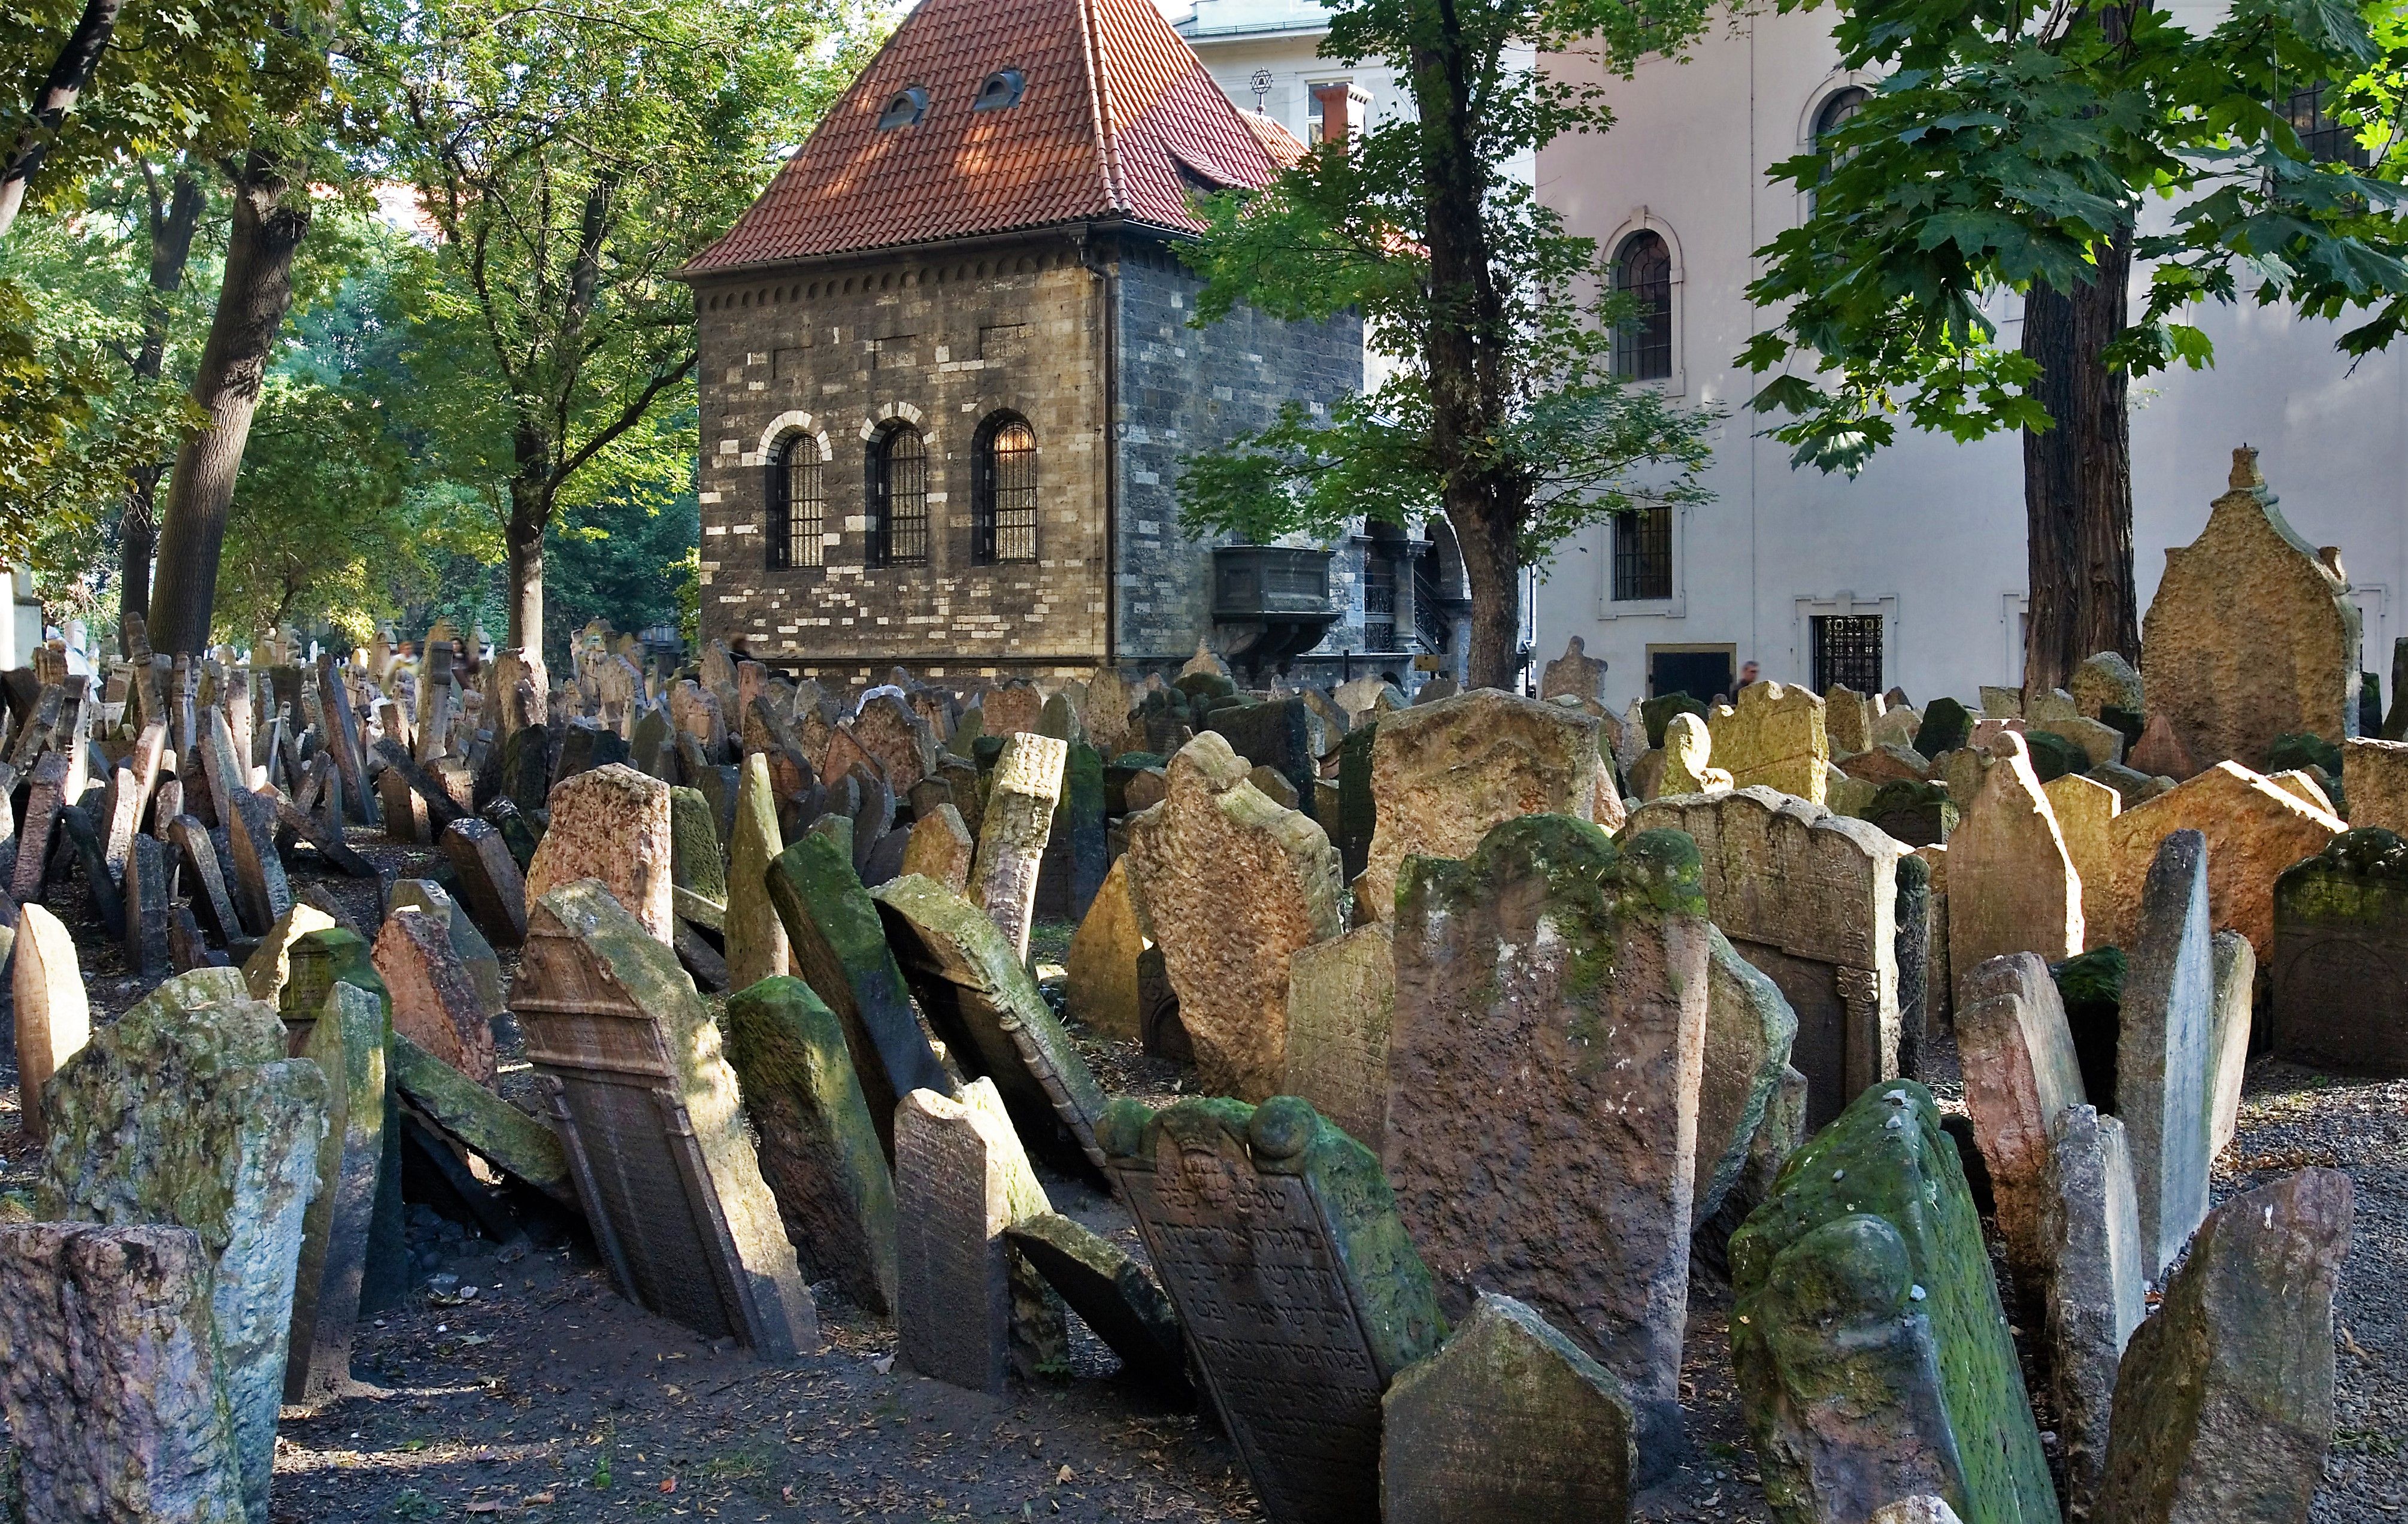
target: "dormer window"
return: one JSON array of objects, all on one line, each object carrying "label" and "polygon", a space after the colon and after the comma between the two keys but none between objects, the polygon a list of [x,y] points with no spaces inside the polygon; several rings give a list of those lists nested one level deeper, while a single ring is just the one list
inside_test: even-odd
[{"label": "dormer window", "polygon": [[982,83],[971,108],[978,111],[1002,109],[1018,104],[1025,87],[1025,74],[1017,68],[1006,68],[991,74]]},{"label": "dormer window", "polygon": [[878,120],[877,126],[883,131],[917,125],[924,115],[928,102],[928,93],[924,87],[914,85],[898,92],[889,100]]}]

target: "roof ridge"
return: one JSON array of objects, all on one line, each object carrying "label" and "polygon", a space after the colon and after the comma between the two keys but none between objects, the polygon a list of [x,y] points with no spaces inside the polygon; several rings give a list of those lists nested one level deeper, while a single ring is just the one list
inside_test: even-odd
[{"label": "roof ridge", "polygon": [[1090,98],[1106,203],[1118,211],[1129,208],[1120,159],[1119,126],[1115,114],[1110,65],[1099,19],[1095,10],[1096,0],[1077,0],[1077,8],[1090,77]]}]

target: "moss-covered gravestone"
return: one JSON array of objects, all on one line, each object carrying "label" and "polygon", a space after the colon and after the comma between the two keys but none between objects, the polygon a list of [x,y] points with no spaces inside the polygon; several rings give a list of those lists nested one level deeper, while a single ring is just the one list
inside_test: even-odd
[{"label": "moss-covered gravestone", "polygon": [[1396,909],[1396,1006],[1388,1056],[1388,1101],[1383,1157],[1400,1212],[1452,1316],[1468,1314],[1477,1292],[1498,1291],[1527,1302],[1625,1383],[1637,1410],[1641,1460],[1658,1473],[1676,1460],[1681,1428],[1678,1386],[1684,1321],[1711,942],[1696,844],[1677,830],[1642,831],[1620,845],[1586,820],[1533,814],[1494,827],[1469,859],[1410,858]]},{"label": "moss-covered gravestone", "polygon": [[524,1030],[527,1055],[546,1082],[588,1224],[625,1295],[708,1337],[732,1335],[766,1358],[783,1359],[819,1344],[816,1313],[757,1162],[734,1073],[723,1057],[718,1028],[674,953],[595,880],[580,880],[544,894],[537,902],[511,1005]]},{"label": "moss-covered gravestone", "polygon": [[1430,1276],[1405,1232],[1377,1160],[1295,1097],[1278,1097],[1258,1108],[1227,1099],[1185,1100],[1157,1114],[1130,1099],[1114,1102],[1100,1136],[1157,1272],[1185,1328],[1191,1352],[1272,1524],[1378,1517],[1382,1396],[1396,1374],[1436,1348],[1444,1332]]},{"label": "moss-covered gravestone", "polygon": [[697,789],[674,785],[670,790],[673,884],[705,899],[724,905],[728,893],[727,870],[710,801]]},{"label": "moss-covered gravestone", "polygon": [[1731,1239],[1733,1361],[1773,1513],[1790,1524],[1861,1518],[1896,1499],[1923,1494],[1942,1496],[1969,1524],[2056,1524],[2059,1510],[1970,1192],[1929,1092],[1912,1081],[1873,1085],[1789,1160],[1771,1197]]},{"label": "moss-covered gravestone", "polygon": [[757,1134],[761,1168],[807,1279],[838,1281],[853,1299],[873,1313],[891,1314],[896,1299],[896,1229],[894,1184],[879,1136],[852,1064],[840,1022],[803,981],[781,975],[763,979],[731,998],[724,1021],[728,1058],[740,1083],[746,1110]]},{"label": "moss-covered gravestone", "polygon": [[1058,1213],[1042,1213],[1014,1221],[1006,1230],[1007,1242],[1053,1287],[1097,1336],[1122,1359],[1125,1372],[1163,1395],[1184,1403],[1195,1395],[1186,1376],[1182,1335],[1174,1308],[1146,1269],[1113,1243]]},{"label": "moss-covered gravestone", "polygon": [[2274,894],[2273,1013],[2275,1051],[2286,1058],[2338,1071],[2395,1077],[2408,1074],[2408,842],[2387,829],[2366,827],[2346,832],[2322,852],[2286,870],[2277,880]]},{"label": "moss-covered gravestone", "polygon": [[122,1226],[163,1222],[194,1229],[214,1260],[211,1298],[222,1386],[226,1391],[250,1517],[266,1518],[274,1439],[307,1208],[318,1187],[319,1146],[326,1128],[328,1081],[315,1062],[287,1058],[285,1033],[272,1008],[251,999],[238,970],[214,968],[172,978],[100,1032],[54,1077],[46,1093],[53,1126],[36,1207],[41,1219]]},{"label": "moss-covered gravestone", "polygon": [[1944,753],[1960,749],[1968,743],[1971,729],[1971,717],[1961,701],[1943,696],[1925,707],[1914,741],[1914,749],[1927,758],[1936,758]]},{"label": "moss-covered gravestone", "polygon": [[841,1021],[857,1079],[888,1157],[893,1158],[893,1119],[896,1101],[916,1087],[950,1094],[953,1083],[934,1056],[913,1010],[903,974],[890,948],[878,909],[853,867],[849,832],[832,836],[814,828],[784,849],[767,870],[767,890],[787,934],[792,967]]},{"label": "moss-covered gravestone", "polygon": [[317,1063],[327,1081],[327,1130],[318,1148],[318,1188],[306,1212],[284,1382],[284,1398],[299,1403],[340,1397],[349,1386],[352,1331],[359,1307],[382,1162],[388,1086],[386,1015],[376,995],[352,985],[336,985],[298,1056]]},{"label": "moss-covered gravestone", "polygon": [[291,943],[285,981],[277,992],[278,1010],[288,1035],[288,1050],[297,1055],[308,1039],[309,1026],[322,1010],[329,991],[337,983],[352,985],[373,995],[382,1012],[388,1039],[388,1084],[378,1199],[372,1222],[361,1305],[362,1312],[377,1312],[397,1305],[407,1289],[408,1268],[401,1185],[398,1101],[392,1084],[390,994],[374,966],[370,944],[359,933],[337,927],[307,933]]}]

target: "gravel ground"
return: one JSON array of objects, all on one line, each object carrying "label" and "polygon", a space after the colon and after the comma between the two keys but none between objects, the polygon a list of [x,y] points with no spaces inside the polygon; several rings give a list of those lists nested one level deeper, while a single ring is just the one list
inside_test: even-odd
[{"label": "gravel ground", "polygon": [[[1013,1386],[1000,1402],[924,1380],[895,1367],[893,1327],[818,1287],[824,1347],[789,1366],[767,1366],[724,1343],[715,1346],[617,1298],[585,1244],[493,1243],[419,1206],[410,1212],[415,1286],[408,1303],[362,1326],[355,1352],[360,1392],[314,1413],[288,1408],[280,1432],[275,1524],[527,1515],[558,1518],[918,1519],[1243,1520],[1260,1517],[1233,1451],[1208,1417],[1166,1409],[1113,1374],[1113,1357],[1073,1319],[1075,1379],[1061,1387]],[[2252,1068],[2239,1137],[2215,1174],[2218,1198],[2313,1163],[2345,1169],[2357,1186],[2357,1228],[2337,1308],[2338,1433],[2313,1517],[2320,1524],[2359,1524],[2408,1510],[2408,1081],[2359,1085],[2265,1061]],[[1686,1464],[1640,1499],[1636,1517],[1652,1524],[1770,1519],[1729,1371],[1727,1288],[1702,1272],[1694,1278],[1682,1392],[1691,1443]],[[52,905],[77,932],[98,1021],[114,1018],[148,986],[124,977],[121,954],[92,927],[72,886]],[[1191,1072],[1073,1029],[1106,1088],[1166,1103],[1193,1085]],[[1055,1206],[1137,1250],[1135,1230],[1118,1205],[1082,1182],[1053,1178]],[[17,1129],[14,1067],[0,1068],[0,1190],[22,1191],[35,1163]],[[354,830],[353,842],[391,878],[423,870],[429,855]],[[1946,1106],[1961,1106],[1953,1049],[1944,1035],[1927,1053],[1926,1076]],[[378,913],[375,884],[325,878],[365,925]],[[1039,965],[1062,960],[1069,927],[1040,925],[1031,942]],[[451,1296],[429,1289],[436,1274],[457,1277]]]}]

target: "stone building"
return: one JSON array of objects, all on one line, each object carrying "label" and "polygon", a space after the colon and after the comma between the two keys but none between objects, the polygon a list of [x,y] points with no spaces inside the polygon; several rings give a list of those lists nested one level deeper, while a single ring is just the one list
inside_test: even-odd
[{"label": "stone building", "polygon": [[[1362,385],[1360,323],[1286,323],[1243,309],[1204,329],[1187,327],[1200,285],[1177,256],[1199,227],[1190,194],[1262,186],[1301,147],[1270,121],[1237,109],[1148,0],[924,0],[753,206],[681,273],[695,292],[700,351],[702,632],[796,673],[847,682],[881,677],[892,664],[960,679],[1172,664],[1192,654],[1200,637],[1226,649],[1259,632],[1214,591],[1212,549],[1181,535],[1175,492],[1182,455],[1268,422],[1291,398],[1319,409]],[[1327,583],[1358,570],[1363,552],[1350,544]],[[1326,614],[1303,635],[1346,638]]]}]

